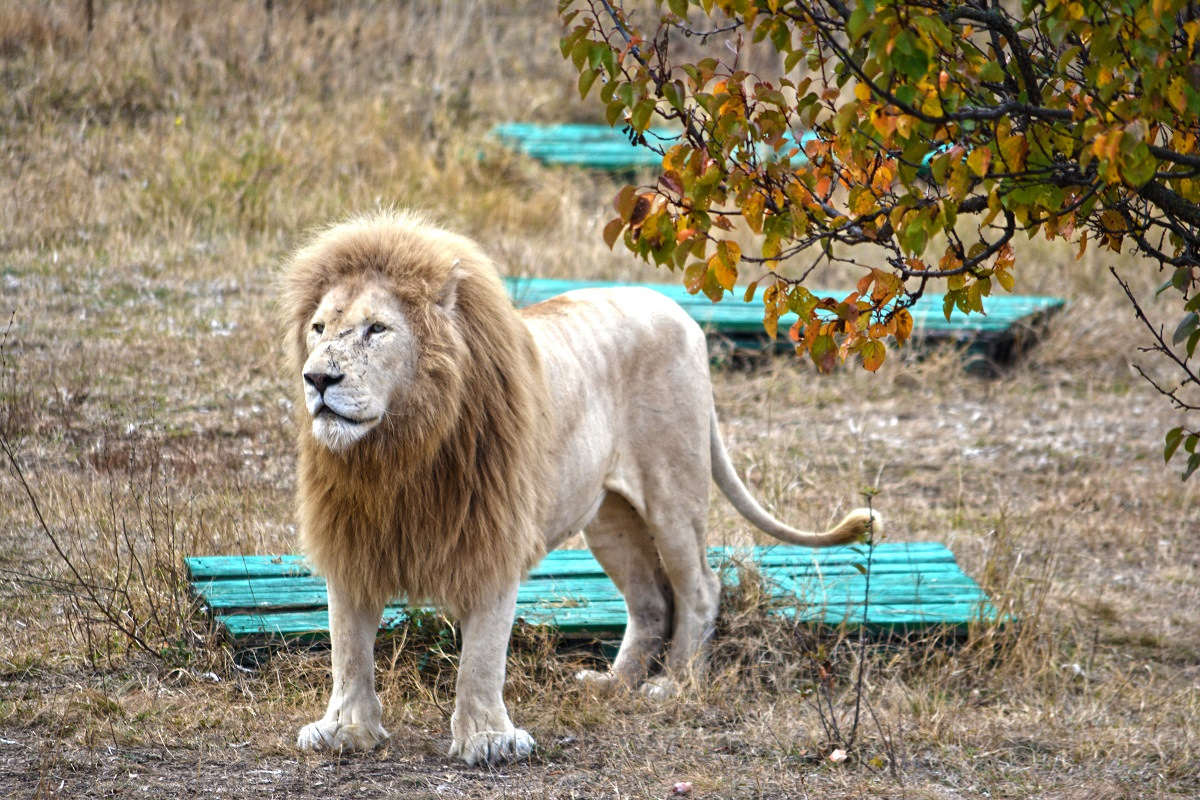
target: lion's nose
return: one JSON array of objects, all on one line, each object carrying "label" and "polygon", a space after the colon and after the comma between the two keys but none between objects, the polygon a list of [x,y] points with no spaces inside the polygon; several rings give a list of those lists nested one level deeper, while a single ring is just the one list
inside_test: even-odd
[{"label": "lion's nose", "polygon": [[318,391],[318,393],[323,395],[327,387],[339,383],[344,377],[344,375],[336,375],[325,373],[309,372],[303,374],[304,380]]}]

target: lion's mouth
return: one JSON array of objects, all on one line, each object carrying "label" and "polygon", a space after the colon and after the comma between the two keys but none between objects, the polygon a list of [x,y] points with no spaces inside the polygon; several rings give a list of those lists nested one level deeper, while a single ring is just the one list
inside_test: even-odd
[{"label": "lion's mouth", "polygon": [[352,418],[338,412],[327,405],[322,405],[320,409],[313,415],[314,419],[323,416],[336,418],[353,425],[364,425],[373,422],[375,418],[361,420]]}]

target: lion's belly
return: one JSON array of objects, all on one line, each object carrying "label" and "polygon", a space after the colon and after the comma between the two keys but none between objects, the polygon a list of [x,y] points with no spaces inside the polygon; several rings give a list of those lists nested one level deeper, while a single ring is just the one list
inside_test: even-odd
[{"label": "lion's belly", "polygon": [[708,417],[712,399],[704,334],[677,304],[660,294],[644,288],[579,290],[531,307],[523,312],[541,352],[555,417],[551,474],[557,489],[542,530],[549,550],[592,520],[608,490],[620,492],[637,508],[644,493],[646,453],[654,451],[656,439],[686,430],[700,435],[697,441],[704,451],[696,455],[707,459]]}]

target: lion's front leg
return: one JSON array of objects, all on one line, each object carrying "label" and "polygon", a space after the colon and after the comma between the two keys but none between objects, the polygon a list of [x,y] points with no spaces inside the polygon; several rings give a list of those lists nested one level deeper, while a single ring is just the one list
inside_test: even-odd
[{"label": "lion's front leg", "polygon": [[514,616],[518,584],[514,582],[497,594],[493,601],[462,615],[462,649],[456,687],[456,703],[451,722],[452,740],[449,755],[461,759],[470,765],[499,762],[528,757],[536,743],[528,733],[513,726],[505,707],[503,699],[507,652]]},{"label": "lion's front leg", "polygon": [[361,607],[353,604],[335,580],[328,582],[330,629],[332,646],[332,691],[326,714],[321,720],[304,726],[299,733],[297,744],[303,750],[326,750],[336,752],[367,751],[380,745],[390,737],[381,725],[382,707],[374,687],[374,644],[382,614],[382,606]]}]

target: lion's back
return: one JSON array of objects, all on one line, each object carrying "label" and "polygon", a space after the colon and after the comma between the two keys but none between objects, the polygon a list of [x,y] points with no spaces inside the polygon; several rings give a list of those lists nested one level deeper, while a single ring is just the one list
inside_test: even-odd
[{"label": "lion's back", "polygon": [[665,364],[679,366],[681,362],[707,370],[707,350],[703,331],[676,302],[656,291],[645,287],[623,287],[578,289],[523,309],[522,313],[545,357],[575,359],[597,367],[602,363],[623,372],[653,370]]}]

